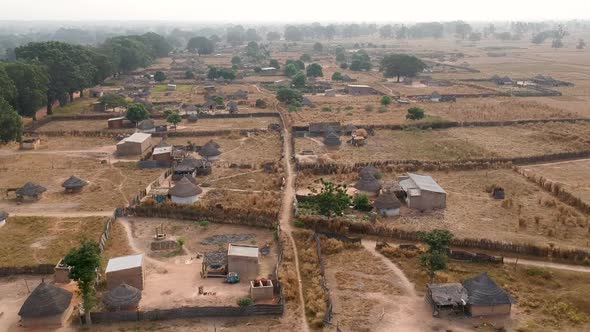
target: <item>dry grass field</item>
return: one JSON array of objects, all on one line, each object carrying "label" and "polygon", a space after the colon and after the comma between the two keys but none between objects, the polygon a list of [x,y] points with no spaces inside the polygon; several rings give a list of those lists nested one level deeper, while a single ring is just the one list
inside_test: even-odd
[{"label": "dry grass field", "polygon": [[9,218],[5,226],[0,229],[0,253],[0,266],[17,266],[32,265],[44,263],[55,264],[72,248],[76,247],[84,239],[97,241],[103,230],[106,218],[102,217],[69,218],[45,217],[24,217],[16,216]]},{"label": "dry grass field", "polygon": [[213,207],[220,205],[224,208],[229,208],[250,209],[261,210],[271,212],[279,212],[281,203],[281,197],[280,192],[273,192],[269,191],[261,192],[239,191],[219,189],[213,189],[208,191],[200,198],[198,204],[206,206]]},{"label": "dry grass field", "polygon": [[[486,271],[498,284],[509,292],[517,302],[512,309],[511,319],[514,323],[516,331],[530,332],[535,331],[583,331],[590,328],[590,301],[586,295],[589,290],[590,275],[585,273],[555,270],[533,267],[516,266],[512,264],[497,265],[480,263],[468,263],[450,260],[446,270],[437,273],[435,282],[457,282]],[[417,292],[424,295],[429,278],[424,270],[420,266],[418,253],[414,251],[401,250],[393,245],[389,248],[385,248],[382,252],[401,268],[412,282],[416,285]]]},{"label": "dry grass field", "polygon": [[[21,154],[12,156],[0,157],[0,188],[17,188],[30,181],[36,182],[48,188],[39,202],[17,206],[12,194],[0,200],[0,206],[9,206],[13,209],[24,209],[37,210],[41,213],[45,210],[81,210],[85,211],[110,210],[117,206],[121,206],[160,175],[163,170],[155,169],[140,170],[134,163],[101,164],[98,160],[73,155],[67,156],[56,154]],[[61,185],[72,174],[90,182],[81,193],[71,194],[66,194]]]},{"label": "dry grass field", "polygon": [[559,183],[569,192],[578,196],[587,202],[590,202],[590,177],[588,176],[590,173],[590,160],[586,159],[585,160],[561,162],[546,164],[526,166],[525,168],[532,171],[535,174]]}]

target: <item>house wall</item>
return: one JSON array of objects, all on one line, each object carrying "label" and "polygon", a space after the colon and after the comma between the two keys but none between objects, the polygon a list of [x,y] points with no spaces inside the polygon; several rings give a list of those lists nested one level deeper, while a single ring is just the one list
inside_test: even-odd
[{"label": "house wall", "polygon": [[172,156],[171,153],[164,153],[162,154],[152,155],[152,159],[155,160],[160,160],[167,161],[172,160]]},{"label": "house wall", "polygon": [[480,316],[503,315],[509,315],[511,311],[511,304],[503,304],[501,305],[469,305],[468,309],[470,314],[475,317]]},{"label": "house wall", "polygon": [[123,128],[123,119],[118,120],[108,121],[108,128],[111,129],[118,129]]},{"label": "house wall", "polygon": [[173,202],[179,204],[192,204],[198,201],[198,196],[183,197],[171,196],[172,203]]},{"label": "house wall", "polygon": [[400,209],[398,208],[396,209],[379,209],[378,211],[379,215],[388,217],[395,216],[399,215],[400,211]]},{"label": "house wall", "polygon": [[446,194],[427,191],[422,190],[420,196],[408,196],[407,201],[408,207],[419,210],[424,210],[441,209],[446,207]]},{"label": "house wall", "polygon": [[141,143],[130,142],[126,142],[123,144],[118,144],[117,147],[117,154],[122,155],[143,155],[145,151],[151,148],[151,140],[148,139]]},{"label": "house wall", "polygon": [[71,315],[73,311],[73,307],[70,303],[70,305],[63,313],[59,315],[55,315],[47,317],[39,318],[22,318],[21,323],[23,327],[28,328],[33,328],[43,330],[52,329],[56,329],[65,326]]},{"label": "house wall", "polygon": [[253,281],[251,281],[251,285],[250,292],[251,297],[254,301],[263,300],[269,300],[273,299],[274,295],[273,287],[272,284],[269,286],[253,287]]},{"label": "house wall", "polygon": [[258,259],[257,258],[238,256],[228,256],[228,272],[235,272],[239,275],[241,280],[245,280],[254,279],[258,277],[259,269]]},{"label": "house wall", "polygon": [[143,290],[144,284],[143,267],[137,267],[124,270],[108,272],[106,275],[107,281],[107,287],[109,291],[117,287],[124,282],[125,283],[138,289]]},{"label": "house wall", "polygon": [[373,88],[369,87],[348,87],[348,93],[351,95],[369,95],[374,94],[374,92]]}]

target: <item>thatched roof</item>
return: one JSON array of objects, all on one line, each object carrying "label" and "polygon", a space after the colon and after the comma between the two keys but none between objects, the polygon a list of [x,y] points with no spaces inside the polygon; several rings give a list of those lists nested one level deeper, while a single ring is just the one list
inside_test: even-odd
[{"label": "thatched roof", "polygon": [[204,253],[203,258],[203,262],[208,265],[211,266],[217,266],[226,265],[227,263],[227,251],[212,251]]},{"label": "thatched roof", "polygon": [[341,145],[341,141],[339,135],[333,132],[331,132],[327,134],[324,139],[324,144],[328,146],[337,146]]},{"label": "thatched roof", "polygon": [[401,207],[401,204],[398,198],[392,193],[383,193],[376,199],[373,205],[375,208],[380,209],[397,209]]},{"label": "thatched roof", "polygon": [[379,171],[376,167],[372,166],[364,166],[359,172],[359,178],[375,177],[379,172]]},{"label": "thatched roof", "polygon": [[103,296],[103,302],[108,308],[115,309],[126,307],[138,304],[141,299],[142,295],[141,291],[136,288],[129,285],[123,282],[122,284],[113,289]]},{"label": "thatched roof", "polygon": [[47,190],[46,188],[37,183],[29,182],[22,187],[16,190],[15,193],[20,196],[36,196],[41,194]]},{"label": "thatched roof", "polygon": [[61,288],[48,284],[42,281],[28,297],[22,306],[18,314],[23,318],[39,318],[52,316],[61,314],[69,307],[73,294],[70,292]]},{"label": "thatched roof", "polygon": [[169,190],[169,195],[179,197],[187,197],[196,196],[202,193],[202,189],[198,186],[194,184],[187,178],[183,177],[174,187]]},{"label": "thatched roof", "polygon": [[237,113],[239,111],[238,106],[238,105],[235,101],[231,101],[227,104],[227,108],[230,113]]},{"label": "thatched roof", "polygon": [[427,287],[430,291],[431,297],[433,301],[436,305],[442,306],[457,305],[463,305],[467,304],[468,300],[468,294],[466,290],[461,283],[444,283],[442,284],[427,284]]},{"label": "thatched roof", "polygon": [[469,303],[473,305],[488,305],[511,304],[515,302],[510,295],[503,289],[499,286],[484,272],[471,278],[465,280],[461,282],[467,291],[469,298]]},{"label": "thatched roof", "polygon": [[150,130],[155,128],[155,124],[154,120],[150,119],[146,119],[146,120],[141,121],[137,126],[138,129],[143,130]]},{"label": "thatched roof", "polygon": [[62,186],[67,189],[74,189],[81,188],[87,185],[89,183],[88,182],[77,177],[72,175],[68,179],[63,182]]},{"label": "thatched roof", "polygon": [[354,186],[357,190],[368,192],[373,192],[375,193],[380,191],[382,185],[380,181],[374,176],[378,172],[377,169],[371,166],[369,166],[362,169],[359,173],[359,180]]},{"label": "thatched roof", "polygon": [[210,141],[207,143],[200,149],[199,154],[200,155],[204,157],[211,157],[218,156],[222,153],[219,150],[219,145],[212,141]]},{"label": "thatched roof", "polygon": [[0,220],[4,220],[8,218],[9,214],[5,211],[0,210]]}]

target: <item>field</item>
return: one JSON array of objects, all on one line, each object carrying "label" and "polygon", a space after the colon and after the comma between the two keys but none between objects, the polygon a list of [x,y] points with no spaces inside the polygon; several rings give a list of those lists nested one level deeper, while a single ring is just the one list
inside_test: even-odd
[{"label": "field", "polygon": [[101,217],[67,218],[47,217],[22,217],[16,216],[10,218],[4,227],[0,228],[0,253],[0,266],[18,266],[42,264],[55,264],[68,253],[70,249],[76,247],[82,239],[98,240],[107,218]]},{"label": "field", "polygon": [[525,168],[532,171],[535,174],[559,183],[569,192],[581,198],[583,201],[590,202],[590,179],[587,174],[590,174],[590,160],[584,160],[546,164],[526,166]]},{"label": "field", "polygon": [[318,154],[323,154],[330,160],[341,163],[347,163],[382,160],[453,160],[502,157],[512,158],[566,152],[586,150],[590,149],[590,123],[548,123],[546,124],[533,124],[505,127],[465,127],[440,130],[376,130],[374,136],[369,136],[366,146],[356,147],[346,143],[347,137],[340,137],[343,142],[339,150],[327,150],[320,138],[309,137],[296,139],[295,152],[300,153],[304,150],[311,150]]}]

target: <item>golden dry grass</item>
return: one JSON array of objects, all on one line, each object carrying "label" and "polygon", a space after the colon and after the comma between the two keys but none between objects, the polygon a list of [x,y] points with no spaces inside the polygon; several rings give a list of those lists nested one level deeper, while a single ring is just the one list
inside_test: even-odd
[{"label": "golden dry grass", "polygon": [[586,202],[590,202],[590,177],[587,176],[590,174],[590,160],[585,160],[564,162],[527,166],[523,168],[532,170],[534,174],[535,174],[559,183],[569,192],[580,197]]}]

